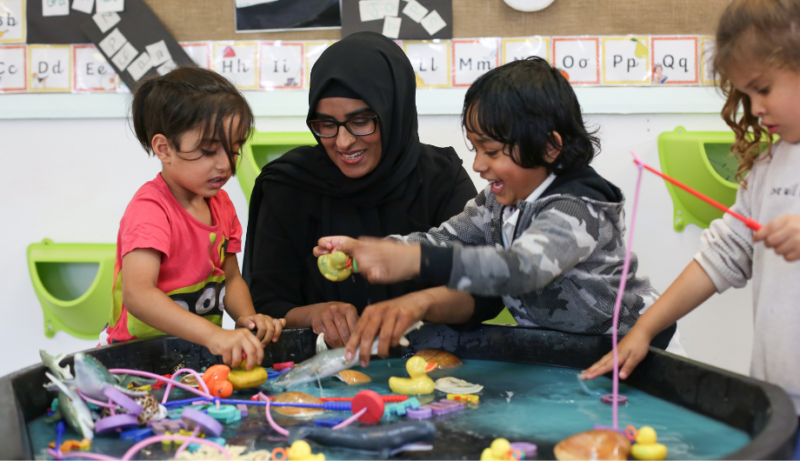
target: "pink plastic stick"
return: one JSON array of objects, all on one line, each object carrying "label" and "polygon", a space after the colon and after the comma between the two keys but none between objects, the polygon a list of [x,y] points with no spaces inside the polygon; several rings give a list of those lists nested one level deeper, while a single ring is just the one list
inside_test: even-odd
[{"label": "pink plastic stick", "polygon": [[208,393],[208,389],[201,377],[198,374],[199,382],[206,392],[205,393],[190,386],[163,377],[163,376],[152,373],[137,370],[127,369],[109,369],[108,371],[113,374],[129,374],[158,380],[170,384],[174,384],[175,386],[209,399],[212,400],[215,398]]},{"label": "pink plastic stick", "polygon": [[155,435],[141,441],[132,446],[122,457],[120,461],[128,461],[143,448],[152,444],[163,441],[175,441],[196,443],[209,446],[219,451],[225,456],[227,460],[231,460],[232,458],[231,454],[223,447],[215,443],[205,439],[196,437],[176,435]]},{"label": "pink plastic stick", "polygon": [[340,429],[346,427],[354,422],[365,413],[369,408],[365,407],[358,412],[337,425],[333,426],[332,430]]},{"label": "pink plastic stick", "polygon": [[[200,375],[194,370],[188,368],[184,368],[176,371],[171,377],[172,381],[177,381],[176,377],[182,374],[192,374],[197,380],[200,385],[205,391],[207,393],[209,392],[206,384]],[[174,383],[169,382],[166,389],[162,400],[162,404],[167,402],[168,397]]]},{"label": "pink plastic stick", "polygon": [[115,405],[109,401],[109,403],[104,402],[93,399],[89,397],[84,394],[78,389],[77,390],[79,396],[88,402],[98,406],[111,409],[115,407]]},{"label": "pink plastic stick", "polygon": [[266,402],[265,411],[266,417],[271,427],[277,432],[285,436],[289,436],[289,431],[283,428],[276,423],[274,421],[271,416],[270,409],[270,400],[262,393],[257,394],[261,400]]},{"label": "pink plastic stick", "polygon": [[[187,448],[188,448],[189,442],[184,442],[178,449],[175,454],[174,458],[177,459],[182,452]],[[199,433],[200,429],[200,426],[196,426],[194,430],[191,435],[191,437],[197,437]]]}]

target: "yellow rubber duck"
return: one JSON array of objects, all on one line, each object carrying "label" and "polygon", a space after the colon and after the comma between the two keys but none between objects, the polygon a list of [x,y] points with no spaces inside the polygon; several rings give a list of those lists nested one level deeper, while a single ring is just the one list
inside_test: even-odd
[{"label": "yellow rubber duck", "polygon": [[649,426],[643,426],[638,432],[636,439],[636,444],[633,445],[631,451],[633,457],[638,460],[662,460],[666,458],[667,454],[667,446],[657,443],[657,435],[655,430]]},{"label": "yellow rubber duck", "polygon": [[489,448],[484,449],[481,455],[481,461],[505,461],[509,459],[508,455],[511,448],[508,440],[504,438],[498,438],[493,441]]},{"label": "yellow rubber duck", "polygon": [[407,361],[406,368],[409,374],[410,378],[405,378],[391,377],[389,380],[389,385],[392,391],[396,393],[409,395],[426,394],[431,394],[434,390],[434,381],[426,374],[435,368],[435,363],[427,363],[423,358],[414,356]]},{"label": "yellow rubber duck", "polygon": [[346,280],[354,270],[357,272],[357,266],[349,256],[340,251],[336,251],[330,254],[319,256],[318,261],[318,267],[323,276],[327,279],[333,282],[338,282]]},{"label": "yellow rubber duck", "polygon": [[249,371],[244,368],[245,364],[244,361],[240,368],[230,370],[228,377],[228,381],[232,384],[233,390],[239,390],[257,387],[267,381],[268,377],[267,371],[262,367],[256,366],[251,370]]},{"label": "yellow rubber duck", "polygon": [[302,461],[306,460],[315,461],[326,461],[325,453],[321,453],[314,455],[309,444],[303,440],[296,440],[289,448],[286,452],[290,461]]}]

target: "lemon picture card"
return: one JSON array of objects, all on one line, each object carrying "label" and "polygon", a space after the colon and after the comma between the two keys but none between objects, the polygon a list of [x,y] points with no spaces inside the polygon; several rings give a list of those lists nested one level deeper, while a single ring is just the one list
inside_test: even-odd
[{"label": "lemon picture card", "polygon": [[649,44],[647,37],[621,36],[615,37],[602,37],[603,67],[603,85],[640,85],[649,84],[652,74]]}]

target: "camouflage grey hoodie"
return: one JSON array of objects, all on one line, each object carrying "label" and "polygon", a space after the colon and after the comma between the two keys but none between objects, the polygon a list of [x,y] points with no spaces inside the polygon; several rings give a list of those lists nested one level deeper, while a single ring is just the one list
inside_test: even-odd
[{"label": "camouflage grey hoodie", "polygon": [[[427,282],[483,296],[502,296],[506,306],[520,325],[536,325],[567,332],[591,334],[610,334],[613,310],[625,256],[623,196],[618,188],[588,168],[558,176],[539,198],[531,203],[521,200],[517,203],[520,213],[513,240],[508,250],[502,246],[503,205],[498,203],[489,186],[468,202],[463,212],[428,232],[390,237],[406,242],[422,243],[422,261],[420,278]],[[636,277],[637,259],[633,254],[620,316],[619,332],[626,335],[641,313],[657,299],[658,295],[646,278]]]}]

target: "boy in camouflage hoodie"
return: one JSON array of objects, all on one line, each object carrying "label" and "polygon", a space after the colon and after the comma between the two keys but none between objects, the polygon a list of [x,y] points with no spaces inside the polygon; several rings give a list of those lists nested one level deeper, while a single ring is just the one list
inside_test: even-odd
[{"label": "boy in camouflage hoodie", "polygon": [[[611,333],[613,309],[625,257],[623,195],[618,188],[597,174],[589,165],[599,147],[599,139],[585,129],[577,99],[568,81],[544,60],[535,58],[499,66],[478,79],[467,92],[461,121],[476,154],[473,169],[491,183],[467,204],[463,212],[430,231],[382,240],[324,237],[314,252],[318,255],[337,249],[355,257],[361,274],[373,283],[391,283],[417,276],[430,284],[484,296],[502,296],[506,306],[520,325],[539,326],[572,333],[601,334]],[[348,355],[361,345],[362,363],[375,336],[391,337],[392,345],[413,317],[366,309],[347,345]],[[637,259],[633,255],[619,319],[619,334],[626,334],[642,312],[659,297],[646,278],[636,277]],[[665,338],[664,348],[674,329]]]}]

